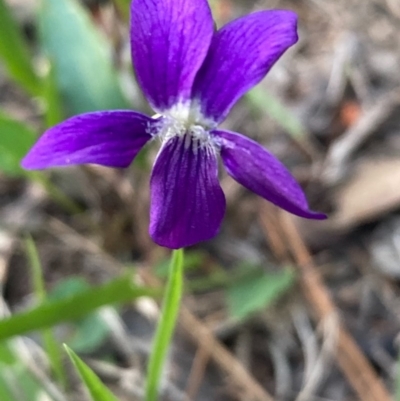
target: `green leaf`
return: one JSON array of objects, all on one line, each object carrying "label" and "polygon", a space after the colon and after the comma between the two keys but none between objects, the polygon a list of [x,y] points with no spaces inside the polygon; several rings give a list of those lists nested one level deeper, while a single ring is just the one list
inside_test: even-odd
[{"label": "green leaf", "polygon": [[[65,389],[67,381],[63,366],[61,350],[52,330],[50,329],[45,329],[41,332],[45,350],[58,383]],[[28,259],[29,259],[32,271],[33,284],[35,295],[41,304],[45,301],[47,296],[45,286],[43,275],[43,270],[36,245],[31,237],[27,237],[25,243]]]},{"label": "green leaf", "polygon": [[275,301],[287,291],[294,284],[295,278],[294,274],[289,268],[279,273],[267,274],[263,272],[258,273],[241,281],[236,283],[226,291],[226,295],[227,303],[230,314],[235,318],[242,319],[253,313],[263,309]]},{"label": "green leaf", "polygon": [[[75,322],[74,323],[74,335],[68,341],[72,348],[79,352],[89,352],[94,350],[102,344],[108,336],[110,331],[109,326],[105,323],[100,314],[95,312]],[[49,299],[53,300],[58,300],[87,291],[90,287],[86,280],[78,276],[76,277],[70,277],[61,281],[54,287],[49,295]]]},{"label": "green leaf", "polygon": [[105,385],[101,381],[98,377],[75,353],[75,352],[66,345],[64,346],[71,360],[90,393],[93,401],[118,401],[117,399]]},{"label": "green leaf", "polygon": [[146,387],[146,401],[156,401],[158,397],[160,379],[166,356],[178,316],[179,309],[183,288],[183,250],[181,249],[173,252],[170,268],[170,272],[159,323],[155,335],[152,347],[152,352],[150,356]]},{"label": "green leaf", "polygon": [[68,341],[72,348],[79,352],[89,352],[93,351],[103,344],[110,332],[110,327],[105,323],[100,314],[91,314],[84,319],[76,323],[76,329],[75,334],[72,339]]},{"label": "green leaf", "polygon": [[41,38],[42,44],[55,69],[55,75],[61,95],[65,102],[67,114],[77,114],[90,111],[108,109],[129,108],[129,105],[122,94],[115,69],[113,69],[110,43],[95,27],[88,14],[76,0],[42,0],[39,15]]},{"label": "green leaf", "polygon": [[246,95],[247,100],[258,109],[268,113],[271,118],[291,135],[297,141],[301,140],[307,137],[307,132],[299,120],[275,97],[267,92],[261,87],[257,86]]},{"label": "green leaf", "polygon": [[125,18],[128,19],[129,17],[130,6],[131,0],[114,0],[114,2]]},{"label": "green leaf", "polygon": [[0,342],[0,400],[14,401],[27,400],[39,400],[39,394],[45,391],[40,383],[32,375],[28,370],[23,360],[22,361],[19,354],[16,350],[20,347],[15,341]]},{"label": "green leaf", "polygon": [[57,78],[55,73],[54,66],[50,64],[48,72],[44,78],[43,89],[43,95],[45,102],[45,116],[46,126],[49,127],[53,126],[60,122],[64,119],[64,112],[61,98],[57,84]]},{"label": "green leaf", "polygon": [[42,304],[28,311],[19,313],[15,315],[0,321],[0,340],[19,335],[35,330],[46,328],[63,322],[76,320],[85,316],[100,307],[106,305],[125,302],[144,296],[154,297],[159,295],[159,291],[153,289],[136,286],[133,282],[133,278],[131,274],[118,278],[110,282],[97,287],[91,288],[84,292],[69,297],[64,299],[53,301],[48,300]]},{"label": "green leaf", "polygon": [[8,365],[10,366],[14,365],[17,361],[17,360],[13,352],[10,348],[7,342],[0,342],[0,366],[4,364],[4,365]]},{"label": "green leaf", "polygon": [[48,296],[49,300],[55,301],[62,300],[75,295],[83,293],[90,289],[90,285],[84,278],[77,276],[72,276],[64,279],[60,281],[53,287]]},{"label": "green leaf", "polygon": [[31,62],[31,57],[27,46],[21,32],[9,10],[5,3],[5,0],[0,0],[0,57],[4,63],[9,76],[17,82],[27,91],[32,95],[37,95],[41,93],[40,81],[35,72]]},{"label": "green leaf", "polygon": [[23,170],[20,166],[20,161],[34,143],[36,136],[34,131],[26,125],[10,118],[0,111],[0,171],[12,175],[18,176],[24,174]]},{"label": "green leaf", "polygon": [[32,238],[28,236],[25,241],[25,246],[28,259],[29,260],[32,272],[32,278],[34,290],[36,297],[41,304],[46,298],[46,294],[42,271],[42,267],[39,256],[37,248]]}]

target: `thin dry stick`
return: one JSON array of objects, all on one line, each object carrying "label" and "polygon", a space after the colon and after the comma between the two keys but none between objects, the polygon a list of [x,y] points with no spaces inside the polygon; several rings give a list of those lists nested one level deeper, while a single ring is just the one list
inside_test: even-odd
[{"label": "thin dry stick", "polygon": [[197,395],[205,373],[206,368],[211,356],[211,351],[210,344],[206,343],[198,347],[192,366],[185,391],[186,395],[186,401],[194,401]]},{"label": "thin dry stick", "polygon": [[276,208],[272,205],[264,204],[263,211],[259,216],[261,223],[261,227],[265,237],[269,244],[269,247],[275,258],[284,264],[288,264],[290,260],[290,255],[286,245],[282,240],[283,233],[279,231],[279,224],[278,217],[276,213]]},{"label": "thin dry stick", "polygon": [[247,394],[246,400],[273,401],[272,396],[268,394],[266,390],[256,381],[236,358],[219,342],[208,328],[202,323],[186,308],[182,306],[180,317],[180,323],[192,340],[199,344],[209,344],[213,360],[229,375],[234,383],[242,387]]},{"label": "thin dry stick", "polygon": [[[337,341],[338,349],[336,356],[339,365],[342,370],[362,401],[392,401],[391,396],[351,336],[343,326],[339,324]],[[333,314],[337,314],[336,309],[323,283],[319,273],[314,264],[312,258],[299,233],[295,225],[291,216],[285,213],[281,213],[281,226],[286,236],[287,244],[292,253],[298,267],[301,272],[300,280],[304,290],[305,295],[311,304],[320,320],[324,320]]]}]

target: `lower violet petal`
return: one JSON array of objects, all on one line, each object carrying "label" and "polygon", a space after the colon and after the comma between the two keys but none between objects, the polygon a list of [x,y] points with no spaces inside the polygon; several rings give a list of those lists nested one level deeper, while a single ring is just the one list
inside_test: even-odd
[{"label": "lower violet petal", "polygon": [[22,161],[21,165],[26,169],[32,170],[53,167],[90,163],[119,168],[127,167],[141,149],[152,136],[150,131],[157,126],[157,121],[147,116],[137,112],[121,110],[122,111],[102,111],[83,114],[71,118],[47,130],[39,139]]},{"label": "lower violet petal", "polygon": [[320,213],[310,211],[305,195],[301,188],[295,179],[280,161],[258,144],[252,140],[242,135],[231,132],[218,130],[212,132],[216,140],[220,143],[221,149],[221,156],[228,173],[243,186],[260,196],[285,210],[298,216],[311,219],[325,219],[327,215]]},{"label": "lower violet petal", "polygon": [[150,233],[154,241],[160,245],[174,249],[186,247],[211,238],[217,234],[225,211],[225,198],[218,181],[218,164],[215,150],[210,146],[203,143],[186,135],[182,137],[175,136],[163,145],[154,166],[151,179],[151,212]]}]

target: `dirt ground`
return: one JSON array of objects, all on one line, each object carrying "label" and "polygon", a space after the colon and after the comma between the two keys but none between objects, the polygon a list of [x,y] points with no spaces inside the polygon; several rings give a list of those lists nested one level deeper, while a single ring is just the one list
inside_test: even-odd
[{"label": "dirt ground", "polygon": [[[329,213],[326,221],[310,221],[292,217],[243,189],[226,176],[222,176],[222,185],[227,198],[228,208],[221,232],[216,238],[195,248],[202,256],[197,278],[206,277],[220,267],[228,271],[241,262],[256,264],[271,273],[289,266],[297,273],[297,284],[275,304],[243,321],[233,320],[227,312],[223,287],[216,286],[187,293],[165,379],[165,400],[354,401],[389,401],[396,390],[398,348],[400,321],[400,2],[396,0],[213,0],[217,25],[257,9],[272,8],[290,8],[299,14],[299,43],[287,52],[253,94],[242,99],[224,123],[225,127],[257,139],[289,167],[306,191],[312,209]],[[148,236],[148,171],[135,164],[126,172],[91,166],[53,171],[51,179],[85,211],[77,215],[71,214],[51,200],[36,184],[0,175],[0,272],[5,298],[13,312],[30,305],[31,285],[21,240],[24,233],[30,232],[38,245],[48,288],[69,275],[85,276],[91,283],[101,283],[122,272],[126,263],[141,266],[143,280],[157,284],[153,268],[170,254],[155,245]],[[115,334],[87,357],[91,365],[123,401],[140,397],[157,307],[153,300],[141,304],[128,305],[110,319]],[[40,107],[5,77],[0,68],[0,108],[16,118],[40,129]],[[16,13],[34,44],[31,2],[11,0]],[[108,21],[110,4],[99,9],[89,2],[98,21]],[[278,112],[265,93],[281,103],[290,113],[290,120]],[[102,362],[103,355],[114,354],[118,364]],[[134,99],[136,107],[146,108],[140,99]],[[81,397],[77,385],[75,399]]]}]

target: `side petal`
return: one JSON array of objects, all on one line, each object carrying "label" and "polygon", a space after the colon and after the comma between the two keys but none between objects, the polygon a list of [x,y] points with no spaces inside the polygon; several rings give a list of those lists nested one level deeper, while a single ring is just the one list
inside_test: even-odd
[{"label": "side petal", "polygon": [[245,187],[260,196],[287,211],[298,216],[311,219],[325,219],[327,215],[320,213],[310,211],[305,195],[301,188],[295,179],[280,161],[254,141],[242,135],[236,133],[225,131],[214,131],[215,140],[221,145],[221,156],[227,172],[238,182]]},{"label": "side petal", "polygon": [[292,45],[297,42],[297,15],[290,11],[276,10],[257,12],[233,21],[225,26],[215,34],[206,59],[196,78],[193,95],[199,104],[202,114],[209,119],[219,122],[223,120],[235,102],[247,91],[261,81],[280,56]]},{"label": "side petal", "polygon": [[151,131],[157,127],[157,121],[143,114],[131,111],[99,111],[75,116],[47,130],[40,138],[21,162],[22,167],[29,170],[43,169],[51,167],[91,163],[120,168],[127,167],[148,140],[152,138]]},{"label": "side petal", "polygon": [[215,150],[208,146],[200,146],[197,140],[193,140],[188,136],[172,138],[163,145],[154,166],[151,179],[151,211],[150,234],[155,242],[162,246],[174,249],[186,247],[211,238],[217,234],[225,211],[225,198],[218,181],[218,164]]},{"label": "side petal", "polygon": [[211,12],[206,0],[133,0],[131,7],[131,28],[130,32],[132,57],[138,81],[151,106],[159,113],[171,108],[174,104],[187,102],[190,98],[194,78],[205,58],[213,35],[213,22]]}]

